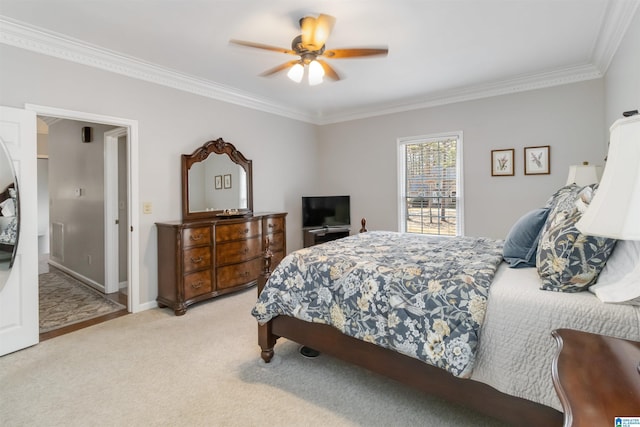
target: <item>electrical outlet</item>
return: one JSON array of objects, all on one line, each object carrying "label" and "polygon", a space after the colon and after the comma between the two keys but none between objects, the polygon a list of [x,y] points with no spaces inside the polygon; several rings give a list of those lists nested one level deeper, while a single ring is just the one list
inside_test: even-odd
[{"label": "electrical outlet", "polygon": [[92,259],[91,255],[87,255],[86,258],[87,256],[87,261],[88,265],[91,265],[92,263]]},{"label": "electrical outlet", "polygon": [[152,212],[152,203],[150,202],[144,202],[143,205],[143,214],[151,214]]}]

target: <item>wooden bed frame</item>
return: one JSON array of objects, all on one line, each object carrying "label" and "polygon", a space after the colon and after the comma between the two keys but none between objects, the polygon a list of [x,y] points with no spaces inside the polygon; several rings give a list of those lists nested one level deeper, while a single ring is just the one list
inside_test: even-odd
[{"label": "wooden bed frame", "polygon": [[[285,338],[321,352],[401,382],[424,392],[435,395],[493,417],[520,426],[561,426],[563,422],[563,414],[555,409],[524,399],[505,394],[486,384],[474,380],[455,377],[446,371],[405,355],[348,336],[329,325],[306,322],[298,319],[286,316],[277,316],[264,325],[258,325],[258,339],[263,360],[268,364],[274,355],[274,348],[278,338]],[[262,291],[271,273],[271,252],[267,249],[264,254],[264,270],[258,281],[258,294]],[[361,232],[365,231],[366,220],[363,218]]]}]

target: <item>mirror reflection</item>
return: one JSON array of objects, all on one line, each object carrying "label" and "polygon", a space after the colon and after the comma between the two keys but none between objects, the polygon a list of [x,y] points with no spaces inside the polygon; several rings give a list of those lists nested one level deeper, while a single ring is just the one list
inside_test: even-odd
[{"label": "mirror reflection", "polygon": [[182,195],[183,219],[188,220],[226,216],[242,216],[251,215],[253,209],[252,190],[252,161],[245,158],[243,154],[236,149],[234,145],[220,138],[207,142],[190,154],[182,154]]},{"label": "mirror reflection", "polygon": [[234,163],[228,156],[212,155],[202,162],[193,164],[189,172],[189,212],[216,211],[230,209],[248,209],[246,178],[246,172],[242,167]]},{"label": "mirror reflection", "polygon": [[4,286],[9,276],[10,270],[13,264],[18,241],[19,224],[18,203],[18,195],[15,174],[12,162],[5,144],[0,138],[0,290]]}]

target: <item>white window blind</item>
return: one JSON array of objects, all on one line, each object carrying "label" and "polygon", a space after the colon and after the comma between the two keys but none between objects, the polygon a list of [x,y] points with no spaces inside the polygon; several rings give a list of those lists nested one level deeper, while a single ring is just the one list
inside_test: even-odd
[{"label": "white window blind", "polygon": [[446,235],[462,235],[461,182],[462,133],[449,134],[401,139],[399,143],[399,173],[400,191],[399,206],[401,231],[423,234]]}]

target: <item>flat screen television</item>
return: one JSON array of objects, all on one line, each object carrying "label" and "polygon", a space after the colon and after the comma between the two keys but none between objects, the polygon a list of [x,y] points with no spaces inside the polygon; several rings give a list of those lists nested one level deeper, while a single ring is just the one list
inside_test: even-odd
[{"label": "flat screen television", "polygon": [[350,226],[350,196],[302,196],[302,214],[303,228]]}]

